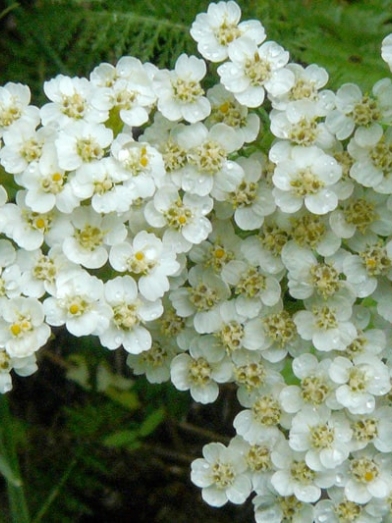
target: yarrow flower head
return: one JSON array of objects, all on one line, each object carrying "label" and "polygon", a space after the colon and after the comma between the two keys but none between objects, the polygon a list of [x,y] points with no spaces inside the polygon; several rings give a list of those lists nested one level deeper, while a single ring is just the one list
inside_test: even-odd
[{"label": "yarrow flower head", "polygon": [[[251,494],[256,523],[387,523],[392,521],[391,309],[392,281],[392,78],[379,79],[368,93],[351,81],[334,91],[327,88],[328,72],[318,65],[290,63],[289,51],[268,38],[261,22],[241,20],[241,9],[233,0],[210,3],[205,13],[198,14],[190,30],[200,56],[181,53],[171,69],[162,69],[131,56],[96,66],[87,79],[61,74],[43,83],[47,102],[40,108],[32,105],[29,87],[8,81],[0,91],[0,393],[12,389],[12,375],[28,376],[37,370],[38,350],[51,350],[51,337],[64,330],[75,337],[94,336],[106,350],[125,350],[127,364],[133,376],[145,375],[151,383],[171,382],[178,391],[187,391],[195,402],[208,405],[223,396],[222,405],[233,405],[233,438],[206,444],[192,464],[191,481],[201,489],[203,500],[215,507],[244,503]],[[392,70],[392,35],[382,41],[381,56]]]}]

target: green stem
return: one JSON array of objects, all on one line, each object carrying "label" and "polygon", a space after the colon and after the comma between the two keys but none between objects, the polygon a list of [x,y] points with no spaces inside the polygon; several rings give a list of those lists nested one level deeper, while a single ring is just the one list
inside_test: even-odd
[{"label": "green stem", "polygon": [[5,394],[0,394],[0,464],[1,472],[4,476],[6,480],[12,523],[30,523],[30,519],[22,479],[20,473],[18,458],[15,444],[13,418],[9,408],[8,396]]}]

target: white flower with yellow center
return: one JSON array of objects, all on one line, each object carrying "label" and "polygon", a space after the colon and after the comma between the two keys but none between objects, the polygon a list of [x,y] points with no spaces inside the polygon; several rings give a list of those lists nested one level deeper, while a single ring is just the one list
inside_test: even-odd
[{"label": "white flower with yellow center", "polygon": [[335,159],[316,146],[305,147],[297,146],[283,149],[278,142],[277,146],[271,148],[270,153],[271,160],[277,163],[272,179],[274,184],[273,194],[277,205],[285,213],[293,213],[299,210],[304,205],[312,214],[322,215],[334,210],[339,202],[334,185],[340,180],[342,172],[341,167]]},{"label": "white flower with yellow center", "polygon": [[40,248],[33,251],[19,250],[17,253],[17,264],[20,269],[20,284],[24,295],[37,298],[41,298],[47,291],[50,295],[55,293],[57,275],[61,272],[77,268],[77,265],[69,261],[62,251],[61,246],[57,244],[53,247],[45,255]]},{"label": "white flower with yellow center", "polygon": [[225,206],[234,213],[234,222],[243,230],[254,230],[260,228],[264,221],[264,217],[273,213],[276,207],[269,184],[263,180],[264,160],[262,156],[254,153],[250,158],[240,157],[236,161],[242,168],[244,173],[243,177],[238,182],[235,188],[227,193],[225,200],[220,208],[220,214]]},{"label": "white flower with yellow center", "polygon": [[69,213],[79,205],[80,200],[71,189],[71,185],[68,183],[70,176],[65,170],[59,167],[57,156],[54,144],[50,143],[44,149],[40,158],[37,162],[33,162],[19,177],[19,182],[23,187],[27,189],[26,198],[26,205],[30,207],[34,212],[43,213],[49,212],[55,207],[63,213]]},{"label": "white flower with yellow center", "polygon": [[175,356],[171,363],[171,381],[177,389],[182,391],[189,390],[191,395],[194,400],[203,404],[213,403],[217,398],[219,393],[219,388],[218,383],[225,383],[231,380],[232,372],[232,365],[230,360],[223,354],[219,347],[214,346],[204,343],[204,337],[196,336],[190,342],[189,349],[189,353],[182,353]]},{"label": "white flower with yellow center", "polygon": [[133,275],[137,280],[139,291],[146,299],[153,301],[163,296],[170,286],[168,276],[172,276],[180,269],[180,265],[176,260],[176,254],[168,245],[164,243],[154,234],[141,231],[133,238],[132,242],[124,242],[116,244],[111,247],[109,258],[110,264],[116,271],[123,272],[127,272]]},{"label": "white flower with yellow center", "polygon": [[62,241],[64,237],[71,233],[72,228],[67,215],[61,213],[55,209],[46,213],[40,213],[32,211],[25,203],[26,195],[26,191],[20,190],[16,195],[16,204],[9,203],[4,206],[3,211],[7,213],[7,221],[4,227],[5,234],[16,242],[18,246],[29,251],[34,250],[41,247],[44,242],[49,246]]},{"label": "white flower with yellow center", "polygon": [[73,227],[72,233],[63,240],[62,247],[64,253],[70,261],[91,269],[102,267],[108,259],[108,246],[122,242],[126,237],[127,231],[122,219],[119,218],[117,214],[112,213],[103,216],[97,213],[90,207],[78,207],[72,214],[69,219]]},{"label": "white flower with yellow center", "polygon": [[210,113],[211,108],[210,103],[204,95],[205,93],[200,83],[206,73],[206,65],[204,60],[191,56],[182,53],[177,60],[173,71],[163,70],[158,72],[154,75],[153,82],[154,89],[158,98],[157,104],[158,108],[162,115],[172,121],[178,121],[183,119],[188,122],[193,123],[200,121],[207,117]]},{"label": "white flower with yellow center", "polygon": [[103,90],[99,90],[85,78],[71,77],[60,74],[48,81],[44,82],[44,91],[50,102],[42,106],[40,113],[43,125],[61,128],[74,121],[82,120],[93,123],[100,123],[105,121],[108,117],[108,110],[107,93]]},{"label": "white flower with yellow center", "polygon": [[230,60],[219,66],[218,71],[222,83],[228,91],[232,92],[239,103],[254,108],[262,105],[266,91],[274,96],[282,95],[288,92],[294,84],[294,74],[285,67],[289,59],[289,53],[276,43],[272,41],[265,42],[260,46],[253,40],[244,35],[230,45],[228,52]]},{"label": "white flower with yellow center", "polygon": [[326,124],[329,130],[336,135],[337,139],[340,140],[347,138],[355,131],[354,136],[357,143],[362,146],[371,146],[378,142],[383,133],[381,122],[385,123],[391,121],[390,97],[392,92],[392,81],[388,78],[384,78],[374,84],[371,95],[363,95],[359,86],[353,83],[347,83],[338,89],[335,100],[336,104],[336,109],[332,110],[326,117]]},{"label": "white flower with yellow center", "polygon": [[206,270],[200,266],[196,266],[190,269],[188,276],[189,285],[183,286],[173,290],[170,294],[170,299],[178,315],[185,318],[192,317],[193,324],[195,329],[198,333],[209,333],[213,332],[220,321],[219,305],[230,297],[230,287],[217,275],[211,270]]},{"label": "white flower with yellow center", "polygon": [[349,420],[343,412],[332,412],[324,406],[316,410],[310,406],[306,406],[293,418],[289,436],[289,444],[292,449],[296,451],[306,452],[305,457],[305,462],[312,470],[319,471],[327,469],[332,469],[342,464],[349,456],[351,448],[352,430],[351,431]]},{"label": "white flower with yellow center", "polygon": [[294,73],[295,78],[295,82],[289,92],[277,97],[269,95],[273,108],[283,112],[290,107],[294,108],[298,101],[306,100],[311,102],[315,105],[316,111],[319,116],[325,116],[328,112],[334,108],[335,95],[332,91],[324,90],[319,91],[327,84],[329,76],[327,71],[316,64],[311,64],[306,67],[295,63],[290,63],[285,67]]},{"label": "white flower with yellow center", "polygon": [[54,295],[46,299],[43,304],[47,323],[53,326],[60,326],[65,324],[68,331],[73,335],[78,337],[91,334],[98,335],[105,331],[108,327],[112,313],[111,307],[104,300],[104,285],[102,281],[82,270],[79,269],[61,272],[56,279],[56,291]]},{"label": "white flower with yellow center", "polygon": [[357,337],[357,329],[352,321],[352,301],[351,296],[342,294],[338,296],[336,295],[328,300],[321,299],[309,305],[312,310],[302,310],[295,313],[293,319],[296,325],[299,335],[305,340],[311,340],[316,349],[323,352],[328,352],[334,350],[343,350]]},{"label": "white flower with yellow center", "polygon": [[197,43],[197,47],[199,52],[203,57],[212,62],[220,62],[225,60],[228,55],[228,49],[231,43],[241,36],[246,36],[259,44],[265,39],[265,32],[263,27],[259,21],[253,20],[240,22],[241,14],[241,9],[235,2],[231,0],[227,2],[221,1],[217,3],[210,3],[206,13],[199,13],[196,18],[191,27],[190,34]]},{"label": "white flower with yellow center", "polygon": [[292,369],[294,374],[300,381],[299,385],[288,385],[283,388],[280,394],[280,399],[283,409],[289,413],[295,413],[308,406],[309,406],[315,411],[321,407],[326,406],[331,409],[338,409],[340,404],[336,401],[334,392],[337,386],[329,376],[329,370],[331,363],[331,359],[322,359],[320,362],[315,355],[308,352],[295,357],[292,363]]},{"label": "white flower with yellow center", "polygon": [[247,467],[246,461],[242,453],[231,444],[227,447],[220,443],[209,443],[203,447],[203,458],[198,458],[192,462],[191,479],[194,484],[202,489],[202,498],[210,505],[216,507],[220,507],[224,505],[229,501],[235,504],[242,504],[250,494],[252,486],[249,476],[245,474]]},{"label": "white flower with yellow center", "polygon": [[157,190],[152,200],[148,202],[144,210],[144,216],[149,225],[158,228],[165,228],[163,235],[163,239],[166,244],[171,246],[175,252],[188,252],[193,244],[199,244],[207,238],[212,229],[211,223],[207,217],[213,206],[213,200],[208,196],[202,196],[186,193],[182,197],[174,186],[165,185]]},{"label": "white flower with yellow center", "polygon": [[77,201],[83,201],[91,199],[91,207],[98,213],[102,213],[107,214],[111,212],[123,213],[129,210],[131,203],[130,191],[122,183],[128,179],[128,174],[117,161],[110,157],[96,161],[91,164],[86,164],[81,166],[72,177],[69,184],[72,193]]},{"label": "white flower with yellow center", "polygon": [[187,126],[183,125],[178,128],[177,138],[179,145],[187,151],[187,162],[179,172],[171,174],[174,183],[188,193],[204,196],[208,194],[220,201],[226,200],[228,191],[234,190],[243,177],[243,169],[237,162],[228,159],[229,154],[241,148],[241,138],[234,129],[223,123],[219,123],[208,129],[202,122]]},{"label": "white flower with yellow center", "polygon": [[104,293],[106,302],[110,307],[112,311],[109,325],[103,332],[99,334],[99,338],[102,345],[112,350],[117,348],[123,346],[126,351],[132,354],[138,354],[150,349],[152,341],[151,335],[144,325],[147,322],[155,320],[162,314],[163,310],[160,300],[148,301],[139,295],[137,285],[134,279],[130,276],[119,276],[105,283],[105,288]]},{"label": "white flower with yellow center", "polygon": [[336,471],[341,483],[344,487],[344,494],[349,501],[362,505],[374,499],[386,500],[391,495],[392,487],[392,480],[391,471],[392,459],[390,454],[379,453],[375,449],[367,448],[366,449],[356,452],[351,459],[347,461]]},{"label": "white flower with yellow center", "polygon": [[339,205],[329,216],[329,221],[332,231],[336,237],[346,239],[354,236],[359,237],[369,233],[375,233],[382,236],[389,236],[392,232],[392,210],[387,199],[389,196],[377,193],[370,188],[365,188],[357,185],[351,197]]},{"label": "white flower with yellow center", "polygon": [[165,170],[164,159],[159,151],[146,142],[135,142],[129,134],[125,133],[121,133],[116,137],[111,146],[111,151],[113,156],[118,162],[121,167],[122,175],[127,177],[124,181],[124,185],[128,192],[127,199],[131,201],[141,198],[151,197],[154,193],[157,187],[162,186],[165,175]]},{"label": "white flower with yellow center", "polygon": [[289,351],[292,354],[300,350],[306,350],[308,344],[298,336],[297,328],[292,316],[288,311],[284,310],[281,302],[278,302],[274,307],[264,307],[257,316],[252,318],[246,325],[244,329],[244,337],[243,344],[248,350],[259,351],[263,358],[270,362],[275,363],[284,359]]},{"label": "white flower with yellow center", "polygon": [[4,86],[0,86],[0,136],[16,122],[20,120],[25,120],[34,122],[39,121],[39,108],[32,106],[30,106],[31,94],[29,87],[20,83],[8,82]]},{"label": "white flower with yellow center", "polygon": [[76,169],[85,164],[99,160],[104,156],[106,150],[112,142],[113,135],[113,131],[101,123],[97,124],[81,121],[77,121],[68,125],[58,132],[55,142],[58,158],[59,166],[66,171],[70,171]]},{"label": "white flower with yellow center", "polygon": [[321,489],[330,487],[334,484],[336,474],[334,470],[328,470],[316,471],[310,468],[305,459],[306,453],[295,451],[290,448],[285,440],[275,448],[271,455],[272,461],[276,469],[270,480],[273,486],[281,496],[290,496],[294,495],[297,500],[307,503],[312,503],[317,501],[321,495]]},{"label": "white flower with yellow center", "polygon": [[270,114],[271,125],[270,123],[271,132],[277,137],[281,139],[288,140],[295,145],[306,146],[315,145],[325,150],[331,149],[335,143],[335,137],[328,130],[324,122],[320,121],[320,115],[317,110],[318,106],[310,100],[302,100],[288,106],[286,110],[280,111],[273,109]]},{"label": "white flower with yellow center", "polygon": [[12,382],[11,371],[14,371],[17,375],[25,377],[25,376],[29,376],[35,372],[38,368],[36,361],[35,353],[29,356],[23,357],[11,357],[4,349],[0,349],[0,393],[3,394],[12,390]]},{"label": "white flower with yellow center", "polygon": [[110,107],[109,120],[114,126],[118,126],[118,117],[123,122],[131,127],[140,126],[147,122],[150,109],[156,101],[156,96],[152,87],[152,82],[146,68],[137,58],[129,56],[124,56],[117,62],[116,66],[106,63],[101,64],[94,69],[90,75],[90,80],[93,85],[96,86],[105,93]]},{"label": "white flower with yellow center", "polygon": [[2,311],[0,321],[0,344],[11,358],[22,358],[30,356],[45,344],[49,338],[51,331],[48,325],[44,321],[44,309],[41,303],[37,299],[28,297],[16,297],[8,300]]},{"label": "white flower with yellow center", "polygon": [[347,288],[347,283],[343,281],[339,265],[332,257],[324,261],[318,261],[316,257],[310,249],[298,247],[295,243],[290,241],[282,248],[282,260],[288,270],[288,284],[290,295],[297,299],[306,299],[313,295],[317,295],[326,299]]},{"label": "white flower with yellow center", "polygon": [[339,356],[334,359],[330,367],[329,372],[330,377],[338,386],[336,390],[336,398],[340,405],[347,408],[352,414],[368,414],[374,411],[376,404],[376,397],[383,396],[389,392],[391,388],[389,369],[378,357],[366,354],[357,356],[351,361],[345,357]]},{"label": "white flower with yellow center", "polygon": [[53,140],[53,131],[44,127],[37,128],[39,120],[32,121],[21,119],[4,132],[2,139],[4,144],[0,151],[0,163],[8,173],[18,175],[41,158],[44,150]]},{"label": "white flower with yellow center", "polygon": [[236,303],[236,307],[239,312],[250,318],[256,317],[265,306],[270,307],[277,304],[281,295],[281,288],[277,279],[264,271],[259,267],[241,260],[232,260],[227,263],[222,271],[222,277],[223,281],[230,285],[234,292]]},{"label": "white flower with yellow center", "polygon": [[258,115],[249,112],[247,107],[239,103],[231,92],[227,91],[223,85],[217,84],[207,91],[207,96],[211,104],[211,114],[204,122],[209,128],[217,123],[223,123],[235,129],[239,137],[241,137],[243,143],[249,143],[256,139],[260,129],[260,119]]}]

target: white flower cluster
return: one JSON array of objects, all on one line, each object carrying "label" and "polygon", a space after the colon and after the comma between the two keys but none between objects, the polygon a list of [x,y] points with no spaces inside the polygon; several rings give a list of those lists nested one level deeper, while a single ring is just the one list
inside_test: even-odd
[{"label": "white flower cluster", "polygon": [[[392,304],[392,79],[378,81],[368,95],[355,84],[344,84],[336,93],[325,89],[329,76],[322,67],[289,63],[289,53],[268,39],[259,21],[242,21],[237,3],[220,1],[196,18],[190,30],[202,57],[180,55],[173,71],[162,70],[131,57],[121,58],[115,66],[105,62],[94,69],[89,79],[58,76],[43,85],[49,102],[40,109],[31,105],[29,87],[11,82],[0,88],[0,161],[5,181],[11,178],[18,188],[14,202],[0,186],[0,388],[3,393],[12,387],[10,371],[27,376],[36,370],[35,352],[48,341],[52,327],[64,326],[74,336],[95,335],[108,350],[122,347],[129,353],[127,361],[135,374],[145,374],[152,384],[170,380],[178,390],[188,390],[195,400],[207,405],[218,397],[220,383],[235,384],[240,408],[234,420],[236,435],[228,446],[210,442],[192,465],[192,479],[208,504],[243,503],[252,493],[256,523],[392,522]],[[205,91],[206,60],[217,64],[217,85]],[[392,38],[383,41],[382,56],[392,69]],[[268,110],[270,129],[260,129],[260,112]],[[259,133],[271,136],[272,147],[263,151]]]}]

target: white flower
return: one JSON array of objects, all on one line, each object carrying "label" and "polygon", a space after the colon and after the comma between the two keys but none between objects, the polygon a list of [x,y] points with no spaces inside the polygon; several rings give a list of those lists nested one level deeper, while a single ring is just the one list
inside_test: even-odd
[{"label": "white flower", "polygon": [[108,117],[108,106],[104,92],[100,91],[85,78],[70,77],[60,74],[48,81],[44,82],[44,92],[51,102],[42,106],[40,113],[42,122],[44,126],[50,125],[60,129],[65,126],[70,122],[81,120],[93,123],[100,123],[105,121]]},{"label": "white flower", "polygon": [[[355,523],[389,523],[382,516],[378,509],[379,514],[374,513],[374,507],[371,506],[374,499],[367,504],[359,503],[349,500],[345,495],[344,488],[333,487],[328,490],[328,495],[330,499],[323,499],[318,502],[315,507],[314,512],[315,521],[319,522],[337,523],[341,523],[343,516],[348,521],[355,521]],[[388,509],[385,507],[382,513],[386,514]]]},{"label": "white flower", "polygon": [[299,385],[288,385],[283,388],[280,394],[280,401],[284,410],[289,413],[294,413],[299,411],[309,404],[315,412],[320,407],[325,405],[331,409],[336,409],[340,407],[334,396],[334,391],[336,386],[329,376],[329,370],[331,363],[331,359],[324,359],[319,361],[316,356],[308,352],[298,356],[293,360],[292,365],[293,372],[300,381]]},{"label": "white flower", "polygon": [[343,412],[332,412],[324,406],[316,410],[310,406],[306,406],[293,418],[289,436],[289,444],[292,449],[296,451],[306,452],[305,457],[305,462],[312,470],[319,471],[327,469],[333,469],[341,464],[350,456],[352,432],[348,419]]},{"label": "white flower", "polygon": [[334,258],[332,257],[323,262],[319,262],[311,250],[299,247],[294,242],[289,242],[282,248],[282,260],[288,270],[288,285],[291,296],[297,299],[305,299],[315,294],[327,299],[342,289],[347,287],[346,283],[342,281],[339,265],[334,263]]},{"label": "white flower", "polygon": [[236,307],[238,311],[250,318],[257,316],[262,309],[266,306],[272,307],[278,303],[281,295],[281,289],[278,280],[264,271],[259,267],[241,260],[233,260],[228,262],[222,270],[222,279],[232,287],[236,296]]},{"label": "white flower", "polygon": [[114,213],[102,216],[94,211],[91,207],[77,207],[73,212],[69,219],[73,226],[73,232],[65,238],[62,244],[62,248],[64,253],[70,261],[91,269],[95,269],[103,266],[108,259],[108,251],[107,246],[113,245],[121,242],[126,238],[127,232],[122,220]]},{"label": "white flower", "polygon": [[325,150],[331,149],[335,143],[335,138],[328,130],[323,122],[320,122],[320,114],[318,114],[318,106],[309,100],[303,100],[290,104],[285,111],[280,111],[273,109],[270,114],[270,124],[271,132],[277,137],[282,139],[289,140],[296,145],[306,146],[315,145]]},{"label": "white flower", "polygon": [[64,128],[60,130],[55,141],[58,157],[59,166],[63,169],[68,171],[76,169],[82,165],[101,159],[104,156],[105,150],[111,143],[113,136],[112,130],[107,128],[102,124],[97,124],[81,121],[77,121],[68,125]]},{"label": "white flower", "polygon": [[20,277],[21,272],[18,263],[15,264],[17,252],[10,241],[6,239],[0,239],[0,304],[3,298],[11,298],[19,296],[21,294]]},{"label": "white flower", "polygon": [[18,175],[24,171],[27,167],[40,158],[43,153],[44,149],[53,139],[53,133],[50,129],[41,127],[37,129],[38,121],[26,120],[20,119],[3,134],[4,145],[0,150],[0,160],[2,165],[6,171],[12,174]]},{"label": "white flower", "polygon": [[170,366],[172,360],[178,351],[166,343],[159,343],[153,339],[151,348],[138,354],[128,354],[126,362],[127,364],[135,375],[145,375],[147,379],[150,383],[160,383],[168,381],[170,378]]},{"label": "white flower", "polygon": [[[334,184],[339,181],[342,171],[340,166],[334,158],[326,154],[319,148],[315,146],[305,147],[295,146],[287,150],[288,156],[277,163],[272,179],[275,186],[273,193],[276,203],[284,213],[293,213],[301,209],[303,204],[312,213],[319,215],[325,214],[335,209],[338,203],[338,197],[334,189]],[[271,160],[276,156],[277,148],[272,147],[270,151]]]},{"label": "white flower", "polygon": [[49,246],[62,241],[65,236],[70,233],[72,227],[67,216],[55,210],[45,213],[38,213],[33,211],[27,207],[25,202],[26,196],[26,191],[19,191],[16,195],[16,204],[6,204],[3,209],[7,214],[7,222],[4,228],[5,234],[16,242],[20,248],[30,251],[41,247],[44,242]]},{"label": "white flower", "polygon": [[338,385],[336,392],[336,398],[338,402],[349,410],[352,414],[368,414],[374,411],[376,403],[375,397],[382,396],[388,393],[391,388],[389,368],[379,359],[375,356],[364,354],[356,357],[351,361],[345,357],[339,356],[335,358],[331,364],[329,371],[330,378]]},{"label": "white flower", "polygon": [[131,203],[139,198],[145,198],[153,195],[157,187],[163,185],[165,174],[164,159],[158,150],[150,145],[146,142],[135,142],[131,136],[125,133],[120,133],[113,142],[111,148],[112,155],[118,160],[122,170],[121,176],[127,175],[124,181],[124,187],[128,190],[125,196]]},{"label": "white flower", "polygon": [[117,62],[116,66],[107,63],[103,63],[96,67],[90,75],[90,80],[92,84],[104,90],[108,102],[110,107],[110,118],[114,125],[118,125],[118,117],[126,124],[130,126],[140,126],[147,122],[150,109],[156,101],[156,96],[153,90],[151,79],[146,67],[136,58],[129,56],[124,56]]},{"label": "white flower", "polygon": [[350,238],[354,236],[361,236],[368,233],[373,232],[382,236],[389,236],[392,232],[392,213],[386,201],[387,196],[374,192],[371,188],[367,189],[357,185],[352,196],[343,203],[329,215],[329,222],[332,230],[336,237],[343,238]]},{"label": "white flower", "polygon": [[352,459],[344,463],[337,475],[342,477],[342,481],[344,485],[344,492],[347,499],[356,503],[363,504],[368,502],[373,498],[386,498],[390,495],[392,488],[391,461],[392,461],[391,455],[385,455],[367,447],[366,449],[356,452]]},{"label": "white flower", "polygon": [[272,485],[281,496],[289,496],[293,495],[300,501],[308,503],[312,503],[318,500],[321,495],[321,488],[331,487],[334,483],[336,474],[334,470],[330,470],[316,471],[311,469],[306,462],[304,453],[291,450],[285,440],[275,448],[271,455],[273,463],[278,470],[272,475],[271,480]]},{"label": "white flower", "polygon": [[142,231],[133,238],[132,243],[128,242],[119,243],[111,247],[109,259],[111,265],[116,271],[123,272],[129,272],[138,278],[138,287],[141,294],[147,299],[153,301],[163,296],[165,292],[169,290],[169,282],[168,277],[176,273],[179,269],[180,265],[176,260],[176,253],[166,244],[153,234]]},{"label": "white flower", "polygon": [[325,116],[328,112],[334,108],[334,102],[335,96],[332,91],[324,90],[319,90],[326,85],[328,81],[328,72],[323,68],[315,64],[309,64],[306,68],[299,64],[294,63],[290,63],[285,67],[294,73],[295,78],[295,82],[289,92],[276,97],[269,95],[273,108],[284,112],[288,107],[295,106],[298,101],[305,100],[312,102],[315,106],[315,110],[319,116]]},{"label": "white flower", "polygon": [[268,361],[273,363],[284,360],[288,352],[292,353],[299,349],[304,351],[309,345],[297,335],[297,328],[290,313],[283,309],[282,303],[280,302],[273,307],[266,307],[262,309],[260,313],[246,324],[244,330],[244,337],[243,344],[247,349],[260,351],[261,355]]},{"label": "white flower", "polygon": [[117,348],[122,345],[126,351],[132,354],[136,354],[150,349],[152,340],[151,335],[143,324],[146,322],[154,320],[160,316],[163,310],[160,300],[152,301],[148,301],[139,295],[137,285],[134,279],[130,276],[119,276],[105,283],[104,293],[106,301],[111,307],[112,313],[109,326],[103,332],[99,334],[99,338],[102,345],[112,350]]},{"label": "white flower", "polygon": [[246,36],[242,36],[230,44],[228,51],[230,61],[226,62],[218,67],[218,73],[221,77],[221,81],[228,91],[233,93],[238,102],[248,107],[258,107],[262,105],[266,91],[274,96],[283,95],[291,89],[294,83],[294,74],[285,67],[289,59],[289,53],[276,43],[271,41],[265,42],[259,47],[257,43]]},{"label": "white flower", "polygon": [[264,477],[259,480],[255,489],[257,495],[251,500],[254,505],[255,515],[254,513],[256,523],[281,523],[287,521],[286,515],[289,515],[291,523],[301,523],[313,521],[313,505],[299,501],[294,495],[284,496],[279,495],[272,485],[269,477]]},{"label": "white flower", "polygon": [[201,196],[194,194],[185,193],[182,198],[175,187],[166,185],[157,190],[152,201],[148,202],[144,210],[144,214],[147,221],[151,226],[159,228],[166,227],[163,235],[163,239],[166,243],[171,245],[175,252],[185,252],[189,251],[192,245],[200,243],[207,238],[212,229],[211,223],[206,216],[212,210],[213,200],[208,196]]},{"label": "white flower", "polygon": [[75,196],[68,181],[67,172],[59,167],[56,151],[53,144],[49,144],[44,149],[39,160],[32,163],[19,177],[19,183],[27,189],[25,201],[27,206],[37,213],[45,213],[51,211],[55,206],[63,213],[70,213],[79,203],[80,199]]},{"label": "white flower", "polygon": [[29,376],[35,372],[38,368],[36,362],[35,354],[31,354],[30,356],[22,357],[12,357],[4,350],[0,350],[0,393],[3,394],[12,390],[12,379],[10,374],[12,370],[20,376]]},{"label": "white flower", "polygon": [[183,125],[177,129],[176,138],[180,147],[186,150],[186,156],[187,162],[180,171],[173,172],[171,177],[174,183],[188,193],[192,193],[202,196],[209,194],[217,200],[225,200],[229,191],[234,190],[243,177],[243,169],[234,161],[228,159],[229,154],[239,149],[241,145],[241,138],[235,129],[219,122],[209,129],[200,122],[189,126]]},{"label": "white flower", "polygon": [[98,213],[105,213],[116,212],[120,213],[128,211],[132,202],[130,190],[121,183],[128,179],[128,174],[117,161],[112,158],[102,158],[101,160],[80,166],[70,181],[69,185],[75,200],[80,201],[91,199],[91,207]]},{"label": "white flower", "polygon": [[29,87],[20,83],[8,82],[4,86],[0,86],[0,137],[3,135],[4,131],[11,128],[14,123],[20,120],[25,120],[33,122],[39,121],[39,108],[29,105],[31,97],[31,95]]},{"label": "white flower", "polygon": [[43,304],[47,322],[53,326],[60,326],[65,324],[68,331],[76,337],[92,334],[99,334],[105,331],[109,325],[110,319],[112,315],[112,310],[103,300],[103,295],[104,287],[103,282],[96,277],[89,274],[81,270],[61,271],[56,280],[56,294],[52,297],[47,298]]},{"label": "white flower", "polygon": [[30,356],[47,342],[51,332],[49,326],[44,323],[44,310],[42,305],[37,299],[28,297],[16,297],[8,300],[6,304],[3,304],[0,321],[0,346],[5,348],[10,357],[22,358]]},{"label": "white flower", "polygon": [[269,438],[279,437],[280,427],[288,428],[291,423],[291,416],[284,412],[279,400],[279,394],[283,385],[280,381],[268,386],[264,386],[258,391],[256,395],[249,398],[249,408],[238,413],[234,419],[233,425],[238,435],[242,436],[245,440],[252,444],[258,441],[260,431]]},{"label": "white flower", "polygon": [[383,39],[381,47],[381,54],[382,58],[388,65],[391,70],[392,70],[392,34],[389,34]]},{"label": "white flower", "polygon": [[192,462],[191,480],[196,485],[202,488],[202,497],[208,504],[217,507],[223,506],[229,501],[236,504],[242,504],[250,494],[251,490],[251,482],[248,476],[244,474],[247,467],[245,459],[241,452],[235,450],[231,444],[227,448],[221,443],[209,443],[203,447],[203,458],[198,458]]},{"label": "white flower", "polygon": [[[236,161],[242,168],[244,173],[243,177],[238,182],[235,188],[226,194],[227,207],[231,207],[234,211],[234,222],[243,230],[254,230],[260,228],[264,221],[264,217],[273,213],[276,207],[271,190],[266,182],[262,180],[263,172],[263,159],[258,154],[254,154],[248,158],[240,157]],[[223,208],[224,202],[221,209]]]},{"label": "white flower", "polygon": [[351,443],[352,451],[363,449],[370,443],[379,451],[384,453],[391,452],[392,448],[392,441],[390,437],[392,426],[392,406],[382,406],[377,408],[369,414],[355,415],[350,416],[351,427],[353,432],[353,439]]},{"label": "white flower", "polygon": [[228,285],[218,276],[212,270],[206,270],[200,266],[196,266],[190,269],[188,276],[189,286],[184,286],[173,290],[170,294],[170,299],[178,315],[182,317],[192,317],[193,322],[195,329],[198,333],[210,333],[214,331],[216,324],[220,321],[219,304],[230,297],[230,291]]},{"label": "white flower", "polygon": [[220,62],[225,60],[228,55],[228,49],[232,42],[241,36],[246,36],[259,44],[265,39],[265,32],[263,27],[259,21],[253,20],[240,22],[241,14],[241,9],[235,2],[231,0],[227,2],[221,1],[217,3],[210,3],[206,13],[199,13],[196,18],[191,27],[190,34],[197,43],[197,47],[200,54],[205,58],[213,62]]},{"label": "white flower", "polygon": [[392,132],[391,128],[387,128],[375,143],[371,142],[358,144],[354,136],[350,141],[347,147],[348,151],[353,158],[354,162],[350,169],[350,176],[360,184],[365,187],[372,187],[376,192],[384,194],[392,194],[392,188],[391,166],[392,160],[391,148],[392,140]]},{"label": "white flower", "polygon": [[20,280],[20,286],[24,295],[38,298],[42,297],[45,293],[54,294],[56,286],[56,278],[60,272],[72,269],[76,269],[78,265],[71,263],[63,253],[60,245],[56,245],[45,254],[39,249],[33,251],[19,250],[17,253],[17,263],[21,273]]},{"label": "white flower", "polygon": [[232,365],[229,359],[222,355],[222,351],[218,348],[204,343],[203,337],[197,336],[192,339],[189,348],[189,353],[184,353],[176,355],[171,363],[171,381],[178,390],[189,390],[191,395],[194,400],[203,404],[212,403],[217,399],[219,392],[219,388],[218,383],[225,383],[231,380],[232,372]]},{"label": "white flower", "polygon": [[218,84],[207,90],[207,96],[211,104],[211,114],[204,123],[208,128],[217,123],[223,123],[235,129],[238,136],[242,138],[242,143],[249,143],[254,141],[258,135],[260,128],[260,118],[254,113],[250,113],[247,107],[239,103],[235,98],[233,94],[225,89],[223,85]]},{"label": "white flower", "polygon": [[328,352],[334,350],[343,350],[354,340],[357,335],[357,329],[351,321],[352,310],[350,302],[343,295],[332,297],[329,301],[312,306],[312,310],[302,310],[295,313],[293,319],[297,327],[299,335],[305,340],[311,340],[316,349],[323,352]]},{"label": "white flower", "polygon": [[384,79],[377,82],[373,87],[371,96],[367,95],[363,95],[361,90],[356,84],[348,83],[339,88],[336,94],[336,108],[327,114],[326,119],[326,124],[329,130],[340,140],[347,138],[355,131],[354,137],[359,145],[374,145],[380,138],[383,132],[381,122],[390,121],[391,115],[390,99],[392,87],[392,83],[390,79]]},{"label": "white flower", "polygon": [[206,65],[204,60],[191,56],[182,53],[176,62],[174,71],[169,71],[165,70],[157,72],[154,76],[153,81],[154,89],[158,97],[157,106],[162,115],[172,121],[178,121],[183,119],[191,123],[200,121],[207,117],[210,113],[211,108],[208,99],[204,96],[204,91],[201,86],[200,83],[206,73]]}]

